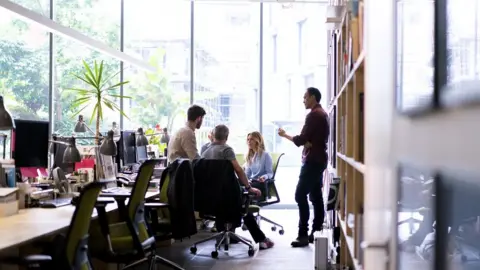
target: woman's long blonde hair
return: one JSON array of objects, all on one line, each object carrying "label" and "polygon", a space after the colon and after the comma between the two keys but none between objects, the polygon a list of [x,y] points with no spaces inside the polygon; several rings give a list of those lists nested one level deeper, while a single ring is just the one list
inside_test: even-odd
[{"label": "woman's long blonde hair", "polygon": [[255,153],[258,153],[258,155],[261,155],[265,150],[264,140],[263,137],[260,132],[256,131],[252,132],[247,135],[247,142],[250,135],[251,139],[255,141],[256,145],[254,151],[253,149],[249,149],[246,157],[247,164],[251,164],[255,155]]}]

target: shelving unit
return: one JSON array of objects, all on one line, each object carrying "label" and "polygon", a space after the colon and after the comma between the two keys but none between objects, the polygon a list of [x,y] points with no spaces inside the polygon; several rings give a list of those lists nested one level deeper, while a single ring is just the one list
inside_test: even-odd
[{"label": "shelving unit", "polygon": [[364,88],[364,63],[366,57],[363,48],[363,0],[355,1],[345,1],[341,15],[341,21],[331,33],[329,44],[330,70],[329,101],[328,111],[333,125],[329,145],[331,158],[328,168],[333,175],[340,178],[340,188],[338,201],[336,226],[340,227],[340,265],[348,266],[352,269],[362,269],[363,255],[360,244],[363,240],[363,213],[364,191],[364,129],[363,114],[365,89]]}]

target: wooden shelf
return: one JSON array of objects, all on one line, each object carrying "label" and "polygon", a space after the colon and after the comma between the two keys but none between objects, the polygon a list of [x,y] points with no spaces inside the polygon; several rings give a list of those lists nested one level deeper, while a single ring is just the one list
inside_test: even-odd
[{"label": "wooden shelf", "polygon": [[365,167],[363,163],[355,161],[353,158],[346,157],[346,156],[340,153],[337,153],[337,156],[341,159],[347,163],[351,166],[353,167],[358,171],[362,173],[364,173]]},{"label": "wooden shelf", "polygon": [[345,250],[349,252],[352,259],[352,263],[354,264],[355,269],[361,269],[361,266],[358,260],[357,259],[356,260],[353,252],[355,248],[355,245],[354,240],[352,237],[348,236],[346,232],[347,230],[347,226],[346,222],[340,219],[339,218],[338,222],[341,228],[342,234],[343,234],[345,239],[345,243],[347,246],[347,248]]},{"label": "wooden shelf", "polygon": [[353,269],[362,269],[363,255],[360,244],[363,240],[363,213],[364,191],[364,174],[367,168],[364,162],[364,95],[366,91],[364,87],[364,64],[367,57],[363,49],[363,0],[347,1],[341,24],[338,30],[334,31],[329,41],[330,84],[329,103],[328,111],[332,127],[329,145],[330,162],[328,171],[340,179],[337,208],[337,226],[341,227],[340,248],[340,266],[347,266]]}]

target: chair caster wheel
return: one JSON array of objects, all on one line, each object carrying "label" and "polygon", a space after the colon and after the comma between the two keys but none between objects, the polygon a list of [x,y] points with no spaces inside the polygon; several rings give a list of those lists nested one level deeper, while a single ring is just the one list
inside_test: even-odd
[{"label": "chair caster wheel", "polygon": [[274,226],[272,228],[271,226],[271,230],[275,232],[277,228]]},{"label": "chair caster wheel", "polygon": [[195,247],[191,247],[190,250],[192,254],[196,254],[197,250],[197,248]]},{"label": "chair caster wheel", "polygon": [[279,234],[282,235],[284,234],[284,230],[282,228],[280,231],[279,229]]},{"label": "chair caster wheel", "polygon": [[254,249],[249,249],[248,252],[248,256],[250,257],[254,256],[255,252]]},{"label": "chair caster wheel", "polygon": [[211,253],[211,257],[214,258],[218,258],[218,252],[216,251],[212,251]]},{"label": "chair caster wheel", "polygon": [[243,231],[246,231],[247,229],[246,225],[242,225],[242,227],[241,227]]}]

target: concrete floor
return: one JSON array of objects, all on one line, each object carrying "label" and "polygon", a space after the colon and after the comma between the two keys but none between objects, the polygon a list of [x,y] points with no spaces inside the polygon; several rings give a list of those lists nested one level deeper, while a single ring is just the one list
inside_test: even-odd
[{"label": "concrete floor", "polygon": [[[262,210],[263,215],[283,225],[285,231],[285,235],[279,235],[278,232],[272,232],[269,224],[263,222],[261,226],[266,235],[275,242],[275,246],[271,249],[259,251],[257,244],[255,256],[251,257],[247,255],[248,248],[242,244],[237,244],[231,245],[228,253],[220,250],[218,259],[211,258],[211,250],[213,252],[214,240],[197,246],[198,250],[196,255],[191,254],[189,249],[193,242],[207,237],[212,234],[208,232],[201,232],[190,239],[182,242],[176,242],[171,247],[159,248],[158,254],[179,264],[186,269],[210,270],[253,270],[257,269],[262,270],[274,269],[297,270],[313,270],[313,245],[303,248],[292,248],[289,243],[296,237],[297,229],[298,212],[293,210]],[[237,229],[237,233],[250,239],[251,238],[248,232]],[[158,269],[168,269],[159,265]]]}]

